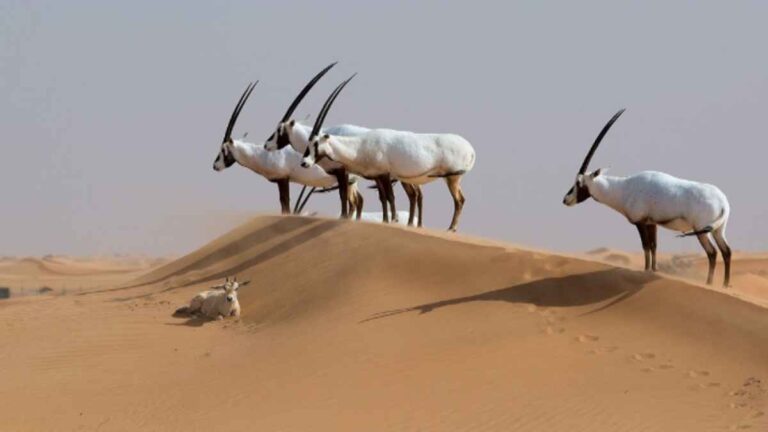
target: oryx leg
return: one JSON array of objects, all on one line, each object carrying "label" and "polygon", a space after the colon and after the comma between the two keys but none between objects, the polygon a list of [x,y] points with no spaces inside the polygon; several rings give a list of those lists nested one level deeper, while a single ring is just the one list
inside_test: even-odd
[{"label": "oryx leg", "polygon": [[341,202],[341,218],[345,219],[349,217],[350,213],[348,205],[349,199],[349,175],[345,169],[340,169],[333,172],[336,178]]},{"label": "oryx leg", "polygon": [[456,175],[452,176],[446,177],[446,182],[454,202],[454,212],[452,220],[448,230],[456,232],[458,222],[465,202],[466,201],[461,189],[460,183],[461,177],[460,175]]},{"label": "oryx leg", "polygon": [[708,271],[707,284],[711,285],[713,281],[713,277],[716,265],[716,260],[717,254],[716,250],[714,246],[710,240],[709,235],[705,233],[697,235],[699,241],[706,252],[709,260],[709,267]]},{"label": "oryx leg", "polygon": [[657,265],[657,242],[658,232],[657,225],[653,224],[647,226],[648,238],[651,255],[651,268],[654,273],[658,270]]},{"label": "oryx leg", "polygon": [[385,177],[385,185],[384,183],[387,198],[389,202],[390,207],[392,216],[391,217],[391,222],[398,222],[399,218],[396,210],[395,201],[395,196],[390,175],[388,173]]},{"label": "oryx leg", "polygon": [[634,225],[637,227],[640,236],[643,249],[644,253],[645,263],[645,271],[651,271],[651,248],[649,238],[649,226],[644,223],[638,223]]},{"label": "oryx leg", "polygon": [[418,213],[418,226],[420,229],[423,225],[423,194],[422,189],[420,185],[413,185],[417,197]]},{"label": "oryx leg", "polygon": [[[377,186],[379,197],[382,207],[382,215],[383,213],[382,222],[385,223],[389,223],[388,206],[388,202],[386,190],[384,182],[389,183],[389,176],[381,176],[375,179]],[[386,177],[386,181],[384,178],[382,177]]]},{"label": "oryx leg", "polygon": [[731,249],[726,240],[724,230],[724,225],[719,228],[714,230],[712,234],[718,247],[720,250],[723,257],[725,273],[724,278],[724,282],[723,287],[726,288],[729,286],[731,265],[731,257],[732,253]]},{"label": "oryx leg", "polygon": [[414,186],[404,182],[401,182],[401,184],[408,197],[409,201],[409,213],[408,226],[412,227],[414,224],[414,219],[416,215],[416,203],[417,199],[415,190]]},{"label": "oryx leg", "polygon": [[290,203],[290,184],[288,179],[281,179],[276,181],[279,191],[279,197],[281,205],[281,210],[282,214],[291,214]]},{"label": "oryx leg", "polygon": [[356,219],[359,220],[361,219],[363,208],[364,203],[364,199],[362,194],[356,186],[350,191],[350,210],[349,208],[350,215],[350,219],[353,208],[355,211]]}]

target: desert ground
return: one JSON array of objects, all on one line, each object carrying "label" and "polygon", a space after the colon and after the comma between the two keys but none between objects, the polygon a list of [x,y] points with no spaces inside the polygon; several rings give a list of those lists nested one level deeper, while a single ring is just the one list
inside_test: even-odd
[{"label": "desert ground", "polygon": [[[0,431],[150,431],[379,431],[687,431],[768,430],[768,254],[737,253],[732,289],[703,287],[707,261],[702,254],[661,256],[660,274],[643,273],[639,254],[605,249],[568,255],[442,232],[318,218],[261,216],[179,259],[123,257],[69,258],[3,258],[0,262],[0,286],[10,287],[11,298],[0,301]],[[173,316],[195,293],[234,275],[253,282],[240,290],[241,320],[208,321]]]}]

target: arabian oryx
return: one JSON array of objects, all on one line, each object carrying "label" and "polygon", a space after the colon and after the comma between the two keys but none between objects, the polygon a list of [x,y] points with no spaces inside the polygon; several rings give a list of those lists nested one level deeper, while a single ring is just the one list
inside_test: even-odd
[{"label": "arabian oryx", "polygon": [[[306,95],[314,86],[336,63],[336,61],[326,67],[313,77],[304,87],[292,102],[282,118],[278,124],[276,129],[264,144],[267,150],[281,150],[290,145],[299,153],[303,153],[306,149],[311,128],[295,121],[292,117],[294,112]],[[351,217],[351,211],[348,211],[348,193],[349,175],[344,166],[327,159],[318,165],[326,172],[336,178],[341,201],[341,218]],[[352,125],[330,126],[326,131],[331,134],[345,136],[353,136],[365,133],[370,129]],[[359,211],[356,217],[360,218]]]},{"label": "arabian oryx", "polygon": [[725,237],[725,232],[730,210],[727,198],[718,188],[712,185],[677,178],[661,172],[647,171],[628,177],[607,176],[604,169],[587,172],[589,164],[601,141],[609,129],[624,111],[623,109],[616,113],[602,129],[586,156],[576,176],[575,182],[562,202],[569,207],[582,202],[591,197],[624,215],[638,230],[644,251],[646,271],[656,271],[657,225],[684,233],[679,237],[696,236],[709,257],[708,285],[712,283],[717,253],[709,237],[711,233],[722,254],[725,266],[724,287],[729,286],[731,251]]},{"label": "arabian oryx", "polygon": [[327,100],[317,118],[309,139],[309,145],[304,154],[302,165],[308,167],[312,166],[325,157],[345,165],[348,171],[377,182],[384,212],[384,221],[388,222],[386,200],[394,201],[391,179],[398,180],[405,184],[419,186],[439,178],[445,178],[455,205],[454,213],[449,229],[455,232],[465,199],[460,184],[461,177],[473,168],[475,161],[475,151],[467,140],[455,134],[423,134],[385,129],[374,129],[360,136],[343,137],[326,133],[320,134],[323,122],[334,101],[343,88],[355,76],[353,75],[337,87]]},{"label": "arabian oryx", "polygon": [[[231,134],[240,112],[257,83],[251,83],[246,89],[240,98],[230,118],[219,153],[213,164],[214,171],[221,171],[231,166],[236,162],[264,177],[268,180],[278,185],[282,213],[286,214],[290,213],[290,181],[311,187],[326,189],[335,187],[337,183],[336,177],[329,175],[319,167],[305,168],[301,166],[302,155],[289,147],[278,151],[267,151],[263,144],[255,144],[240,140],[232,139]],[[349,193],[348,197],[350,208],[355,209],[358,214],[362,213],[363,198],[357,187],[357,178],[353,177],[349,179]]]},{"label": "arabian oryx", "polygon": [[238,282],[236,276],[231,280],[227,277],[224,284],[211,287],[211,289],[201,292],[191,299],[189,306],[185,306],[176,310],[175,314],[182,315],[196,315],[200,314],[206,318],[215,319],[222,319],[226,317],[239,317],[241,310],[237,295],[240,287],[248,285],[251,281]]}]

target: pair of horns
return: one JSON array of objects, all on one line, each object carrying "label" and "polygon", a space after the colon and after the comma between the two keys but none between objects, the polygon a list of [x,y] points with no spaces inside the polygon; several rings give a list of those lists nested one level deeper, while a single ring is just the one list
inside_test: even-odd
[{"label": "pair of horns", "polygon": [[606,134],[611,127],[622,114],[623,114],[626,109],[622,108],[611,118],[603,128],[597,137],[586,156],[579,170],[578,174],[585,174],[588,168],[590,162],[599,145]]},{"label": "pair of horns", "polygon": [[322,70],[311,79],[300,92],[291,104],[281,120],[281,124],[282,123],[290,119],[293,114],[295,110],[303,99],[307,94],[322,77],[333,67],[337,64],[337,62],[333,62]]},{"label": "pair of horns", "polygon": [[335,88],[324,104],[314,124],[312,131],[310,135],[310,140],[311,140],[318,135],[321,129],[328,112],[333,103],[340,92],[346,86],[348,82],[352,80],[357,74],[355,73],[350,77]]},{"label": "pair of horns", "polygon": [[257,80],[256,82],[250,83],[248,85],[238,101],[234,110],[230,118],[224,137],[224,141],[225,141],[231,138],[231,134],[238,117],[245,103],[249,97],[256,85],[259,81]]}]

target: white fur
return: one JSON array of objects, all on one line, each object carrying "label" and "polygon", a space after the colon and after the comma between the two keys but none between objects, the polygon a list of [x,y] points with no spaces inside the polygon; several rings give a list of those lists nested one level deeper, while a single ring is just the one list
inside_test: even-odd
[{"label": "white fur", "polygon": [[239,318],[241,310],[237,296],[237,292],[240,285],[236,282],[231,282],[227,281],[225,285],[209,290],[198,293],[190,302],[190,307],[186,310],[190,314],[201,314],[207,318],[216,319],[220,319],[231,316]]},{"label": "white fur", "polygon": [[[720,231],[724,230],[731,210],[726,196],[716,186],[677,178],[661,172],[645,171],[629,177],[618,177],[602,174],[602,169],[598,171],[577,176],[577,186],[581,181],[588,189],[592,198],[624,215],[632,223],[658,224],[668,229],[681,232],[698,231],[707,228]],[[576,204],[576,188],[566,196],[564,203],[569,206]]]},{"label": "white fur", "polygon": [[[369,178],[388,174],[393,178],[410,184],[421,185],[450,174],[467,173],[475,164],[475,151],[469,142],[461,136],[450,134],[424,134],[386,129],[374,129],[362,135],[350,137],[331,135],[322,135],[318,137],[317,152],[343,164],[350,172]],[[303,158],[304,166],[313,166],[318,156],[313,145],[309,145],[310,153]]]}]

